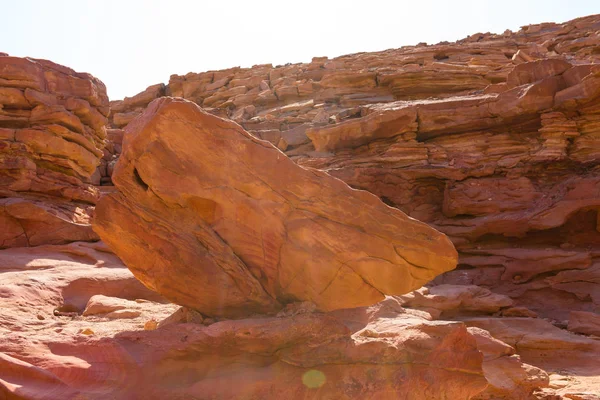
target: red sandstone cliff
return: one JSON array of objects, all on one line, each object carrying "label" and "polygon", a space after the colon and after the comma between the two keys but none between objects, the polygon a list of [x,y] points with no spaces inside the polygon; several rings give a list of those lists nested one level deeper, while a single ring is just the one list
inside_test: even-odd
[{"label": "red sandstone cliff", "polygon": [[109,113],[108,100],[104,84],[89,74],[82,74],[45,60],[5,56],[0,56],[0,225],[0,248],[65,243],[78,240],[98,240],[89,225],[89,215],[98,197],[98,190],[92,184],[91,178],[99,163],[106,140],[106,117]]}]

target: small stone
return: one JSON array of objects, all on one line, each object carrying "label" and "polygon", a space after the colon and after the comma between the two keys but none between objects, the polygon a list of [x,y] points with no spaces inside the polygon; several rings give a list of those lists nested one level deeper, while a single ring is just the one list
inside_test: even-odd
[{"label": "small stone", "polygon": [[154,330],[158,327],[158,323],[156,320],[152,319],[151,319],[144,324],[144,330],[149,330],[147,331]]}]

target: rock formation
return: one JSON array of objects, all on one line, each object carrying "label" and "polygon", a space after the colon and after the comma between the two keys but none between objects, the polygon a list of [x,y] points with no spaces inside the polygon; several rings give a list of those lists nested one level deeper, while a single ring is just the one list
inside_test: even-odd
[{"label": "rock formation", "polygon": [[106,136],[106,126],[109,110],[106,90],[102,82],[88,74],[77,73],[70,69],[48,61],[2,55],[0,59],[0,226],[0,248],[38,245],[49,243],[65,243],[78,240],[98,240],[89,225],[89,215],[98,196],[98,190],[92,186],[91,178],[101,158]]},{"label": "rock formation", "polygon": [[[103,85],[94,78],[45,61],[0,56],[0,202],[7,201],[0,214],[1,247],[38,246],[0,250],[0,398],[19,399],[244,398],[372,398],[449,399],[600,400],[599,333],[600,236],[598,232],[600,111],[600,15],[559,23],[536,24],[500,34],[479,33],[454,43],[426,44],[276,67],[266,65],[176,76],[133,97],[111,102],[109,115]],[[400,233],[413,228],[445,243],[440,235],[381,203],[368,193],[352,190],[326,173],[357,189],[366,189],[390,205],[448,235],[459,252],[458,268],[425,282],[449,267],[449,254],[410,254],[386,231],[402,222]],[[273,249],[281,225],[299,230],[292,244],[302,244],[293,255],[317,254],[321,264],[303,258],[309,269],[299,268],[295,287],[281,288],[293,263],[273,266],[273,259],[285,259]],[[116,187],[99,186],[103,192],[115,192],[100,202],[98,230],[144,283],[187,308],[172,304],[140,283],[102,242],[41,245],[96,239],[87,222],[98,192],[91,184],[110,185],[114,177]],[[354,204],[333,235],[315,221],[347,204]],[[299,178],[328,184],[311,197],[305,190],[288,190]],[[282,219],[281,209],[301,203],[304,219]],[[209,115],[182,100],[154,100],[164,96],[182,97],[198,104],[206,112],[234,120],[242,127]],[[386,253],[364,269],[355,261],[378,255],[373,250]],[[295,167],[272,148],[256,138],[270,142],[303,168]],[[388,246],[373,246],[373,233],[383,233]],[[390,269],[385,261],[389,255],[407,258]],[[409,270],[419,279],[390,279]],[[196,152],[207,143],[196,138],[211,139],[211,151]],[[423,236],[405,242],[423,249]],[[377,305],[326,311],[381,300]],[[386,218],[364,219],[368,213],[386,213]],[[164,272],[176,266],[179,274],[171,278]],[[348,264],[332,271],[331,260]],[[107,115],[110,129],[97,128]],[[430,269],[415,268],[426,259]],[[243,144],[252,161],[234,143]],[[135,248],[148,257],[132,257]],[[227,276],[219,267],[233,267]]]},{"label": "rock formation", "polygon": [[600,16],[594,15],[559,24],[548,23],[523,27],[520,31],[500,34],[476,34],[455,43],[410,46],[376,53],[360,53],[331,59],[317,57],[310,63],[274,67],[267,65],[171,77],[168,86],[156,85],[131,98],[111,103],[122,113],[138,116],[145,104],[163,93],[192,100],[209,112],[233,119],[254,135],[276,145],[300,165],[321,169],[355,187],[369,191],[412,217],[428,223],[451,238],[459,252],[459,268],[436,279],[435,283],[479,285],[512,298],[516,307],[528,308],[528,313],[550,318],[558,325],[567,326],[571,311],[599,312],[598,288],[599,278],[595,258],[600,245],[597,226],[600,132],[600,52]]},{"label": "rock formation", "polygon": [[[163,95],[180,96],[195,102],[211,113],[233,119],[258,138],[270,141],[299,164],[324,170],[356,188],[365,189],[377,195],[387,203],[449,235],[459,251],[459,268],[437,278],[432,285],[461,285],[473,295],[462,294],[443,309],[426,309],[439,318],[458,318],[480,314],[525,318],[547,317],[555,326],[589,334],[596,332],[594,316],[599,312],[595,255],[598,249],[596,211],[600,197],[596,194],[598,153],[598,73],[600,16],[590,16],[560,24],[549,23],[523,27],[520,31],[496,34],[476,34],[455,43],[410,46],[376,53],[361,53],[332,59],[316,58],[310,63],[272,67],[267,65],[173,76],[167,85],[154,85],[135,97],[110,103],[119,111],[110,118],[114,128],[123,128],[154,99]],[[462,312],[454,309],[464,301],[476,309]]]},{"label": "rock formation", "polygon": [[234,120],[256,136],[271,142],[292,156],[311,152],[314,148],[306,133],[307,129],[340,122],[361,115],[361,106],[404,100],[443,98],[495,90],[506,86],[508,75],[516,65],[529,61],[551,58],[581,64],[599,62],[598,43],[598,16],[590,16],[559,24],[549,23],[526,26],[517,32],[506,31],[502,34],[479,33],[454,43],[445,42],[430,46],[423,44],[378,52],[352,54],[331,59],[316,56],[311,62],[279,66],[265,65],[171,76],[169,83],[153,85],[135,96],[111,102],[111,123],[114,128],[123,128],[154,99],[165,95],[184,98],[195,102],[208,111]]},{"label": "rock formation", "polygon": [[127,129],[124,151],[112,175],[118,192],[102,197],[96,209],[93,228],[143,283],[175,302],[213,316],[237,317],[277,310],[280,303],[311,301],[324,311],[370,305],[382,300],[385,294],[403,294],[420,287],[438,275],[455,267],[456,255],[453,246],[444,235],[386,205],[370,193],[354,190],[323,172],[299,167],[269,143],[257,139],[232,122],[204,113],[195,103],[169,98],[155,100]]},{"label": "rock formation", "polygon": [[[600,248],[596,214],[600,204],[598,158],[600,107],[600,67],[587,65],[572,65],[552,59],[518,65],[509,75],[509,85],[500,93],[466,96],[433,101],[391,103],[367,108],[363,117],[311,131],[309,135],[317,148],[336,152],[326,157],[303,157],[299,163],[328,171],[353,186],[371,191],[416,218],[428,223],[450,236],[460,253],[459,270],[445,274],[436,282],[480,285],[515,299],[515,305],[527,307],[540,315],[561,322],[568,319],[569,311],[594,311],[599,307],[596,253]],[[387,125],[404,132],[411,127],[416,119],[418,124],[411,133],[414,138],[406,139],[406,133],[386,138]],[[363,136],[353,136],[359,130]]]},{"label": "rock formation", "polygon": [[109,399],[122,400],[136,398],[161,399],[217,398],[240,399],[262,399],[274,396],[295,399],[332,397],[346,399],[395,395],[416,400],[441,398],[445,395],[464,400],[482,391],[486,386],[478,344],[462,322],[430,321],[427,313],[404,309],[391,297],[372,307],[338,311],[332,313],[284,312],[277,316],[196,324],[173,324],[153,330],[143,330],[147,321],[164,319],[176,309],[174,305],[161,303],[159,297],[135,280],[129,271],[101,245],[75,243],[61,246],[40,246],[34,249],[9,249],[0,251],[0,308],[0,399]]}]

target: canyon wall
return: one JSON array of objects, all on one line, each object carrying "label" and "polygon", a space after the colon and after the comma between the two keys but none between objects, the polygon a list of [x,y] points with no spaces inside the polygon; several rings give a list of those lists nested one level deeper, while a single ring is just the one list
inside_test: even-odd
[{"label": "canyon wall", "polygon": [[93,177],[102,155],[106,139],[106,125],[109,112],[108,98],[104,84],[90,75],[79,73],[49,61],[0,55],[0,223],[3,228],[0,233],[0,248],[65,243],[78,240],[98,240],[89,225],[90,214],[99,195]]},{"label": "canyon wall", "polygon": [[[451,399],[597,400],[600,389],[600,317],[599,148],[600,134],[600,15],[557,24],[544,23],[501,34],[479,33],[453,43],[426,44],[275,67],[265,65],[175,76],[130,98],[109,103],[100,80],[44,60],[0,56],[0,390],[0,397],[21,399],[242,398],[364,398]],[[225,308],[254,298],[267,305],[237,313]],[[90,216],[103,191],[95,225],[108,246],[90,229]],[[281,254],[271,245],[284,236],[293,251]],[[446,234],[458,251],[458,266],[448,239],[394,208]],[[145,287],[112,251],[123,258]],[[240,126],[205,113],[236,121]]]},{"label": "canyon wall", "polygon": [[600,16],[590,16],[560,24],[548,23],[523,27],[520,31],[500,34],[476,34],[454,43],[422,44],[374,53],[360,53],[331,59],[315,57],[311,63],[272,67],[267,65],[171,76],[168,85],[155,85],[133,97],[111,102],[112,112],[110,122],[115,129],[123,128],[153,100],[164,95],[187,98],[214,114],[232,119],[256,136],[272,143],[300,165],[321,169],[355,187],[371,191],[388,204],[447,233],[459,251],[459,268],[436,279],[435,283],[480,285],[511,297],[526,314],[550,318],[559,326],[567,326],[571,312],[599,312],[600,300],[598,296],[600,235],[597,229],[599,195],[600,129]]}]

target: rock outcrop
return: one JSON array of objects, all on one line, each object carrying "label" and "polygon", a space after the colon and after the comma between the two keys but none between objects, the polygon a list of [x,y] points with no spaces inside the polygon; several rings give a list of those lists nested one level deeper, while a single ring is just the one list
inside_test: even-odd
[{"label": "rock outcrop", "polygon": [[[123,285],[133,278],[127,269],[102,248],[77,243],[66,246],[39,246],[35,254],[19,249],[0,250],[0,287],[5,287],[21,300],[22,305],[6,300],[2,302],[0,353],[0,397],[22,399],[130,399],[134,398],[161,399],[217,398],[236,399],[262,399],[276,397],[291,399],[322,398],[358,399],[366,396],[386,398],[392,393],[397,397],[419,400],[444,398],[467,399],[485,389],[487,383],[482,371],[482,357],[475,339],[461,322],[430,321],[426,313],[404,309],[392,298],[371,307],[325,313],[289,313],[278,316],[213,322],[207,326],[193,323],[172,324],[152,330],[142,329],[150,318],[166,318],[175,308],[170,304],[161,304],[153,293],[141,286]],[[61,304],[61,291],[71,308],[73,315],[54,314],[52,307]],[[109,313],[130,312],[135,309],[141,314],[123,319],[115,319]],[[33,291],[26,278],[14,279],[19,273],[40,281]],[[41,257],[36,263],[37,270],[26,270],[26,259]],[[99,275],[104,275],[103,281],[81,281]],[[108,313],[80,313],[84,308]],[[91,292],[105,295],[90,297]]]},{"label": "rock outcrop", "polygon": [[[0,250],[0,398],[20,399],[243,398],[347,398],[599,400],[600,237],[598,232],[600,111],[600,16],[590,16],[560,24],[540,24],[501,34],[479,33],[454,43],[425,44],[275,67],[267,65],[177,76],[123,101],[112,102],[109,114],[103,85],[94,78],[45,61],[0,56],[0,235],[0,247],[35,246]],[[94,185],[110,185],[114,176],[116,187],[99,187],[104,192],[117,192],[100,201],[98,229],[145,284],[186,307],[178,307],[140,283],[103,242],[44,245],[98,239],[89,226],[89,215],[99,194]],[[391,208],[395,207],[445,233],[458,249],[459,265],[416,290],[406,293],[454,264],[454,252],[443,236]],[[162,97],[181,96],[196,103],[209,113],[232,119],[242,126],[207,115],[191,104]],[[386,207],[368,193],[352,190],[323,171],[358,189],[367,189],[392,207]],[[422,233],[399,243],[389,231]],[[295,166],[259,138],[271,142],[302,167]],[[276,245],[283,238],[294,251],[281,253]],[[434,255],[438,244],[449,252]],[[287,261],[301,259],[300,269]]]},{"label": "rock outcrop", "polygon": [[109,113],[108,100],[104,84],[89,74],[77,73],[70,69],[48,61],[13,57],[2,55],[0,59],[0,226],[0,248],[64,243],[80,240],[98,240],[89,224],[89,216],[98,197],[98,190],[92,186],[92,177],[101,157],[105,142],[107,117]]},{"label": "rock outcrop", "polygon": [[143,283],[171,300],[209,315],[235,317],[275,311],[285,302],[311,301],[324,311],[370,305],[382,300],[385,294],[404,294],[421,286],[440,274],[455,267],[456,255],[453,246],[444,235],[386,205],[370,193],[353,190],[342,182],[320,171],[299,167],[269,143],[255,138],[235,123],[204,113],[195,103],[171,98],[163,98],[153,102],[142,115],[127,127],[124,152],[116,166],[113,179],[119,192],[102,197],[96,209],[93,228]]},{"label": "rock outcrop", "polygon": [[517,32],[506,31],[502,34],[479,33],[453,43],[445,42],[430,46],[423,44],[378,52],[352,54],[331,59],[316,56],[310,63],[289,64],[280,66],[265,65],[171,76],[169,83],[153,85],[135,96],[111,102],[111,123],[114,128],[123,128],[154,99],[165,95],[184,98],[195,102],[209,112],[232,119],[259,138],[270,141],[291,156],[315,150],[306,134],[307,129],[340,122],[361,115],[360,106],[404,100],[422,100],[430,98],[442,98],[500,90],[515,81],[507,78],[515,65],[535,60],[554,59],[559,65],[562,59],[578,64],[588,64],[600,61],[600,54],[596,51],[600,38],[598,32],[599,16],[590,16],[559,24],[548,23],[526,26]]},{"label": "rock outcrop", "polygon": [[374,53],[361,53],[330,59],[317,57],[310,63],[272,67],[268,65],[172,76],[167,86],[151,86],[141,94],[113,104],[123,113],[140,114],[145,103],[164,93],[192,100],[209,112],[234,119],[255,136],[272,142],[299,164],[323,170],[356,188],[368,190],[412,217],[428,223],[449,236],[459,251],[459,269],[440,276],[434,283],[477,285],[513,299],[515,312],[550,318],[559,326],[567,326],[571,311],[599,313],[597,254],[600,244],[597,226],[600,152],[600,52],[600,16],[594,15],[559,24],[549,23],[527,26],[516,32],[475,34],[458,42],[411,46]]},{"label": "rock outcrop", "polygon": [[[74,243],[0,250],[0,397],[23,399],[127,399],[143,397],[149,399],[227,398],[262,399],[274,396],[296,399],[331,397],[353,399],[376,396],[418,399],[536,399],[591,395],[598,389],[597,341],[566,332],[540,319],[492,317],[494,310],[508,307],[505,298],[447,285],[432,293],[420,292],[420,310],[407,309],[409,297],[398,299],[389,297],[374,306],[320,313],[303,304],[291,305],[277,315],[235,320],[217,320],[186,312],[144,287],[102,243]],[[452,302],[465,321],[443,321],[424,309],[445,308]],[[548,375],[539,368],[560,371]]]},{"label": "rock outcrop", "polygon": [[[519,85],[499,93],[422,102],[401,102],[369,107],[364,117],[314,130],[309,134],[316,146],[336,153],[325,157],[303,157],[299,163],[328,171],[353,186],[374,192],[411,216],[428,223],[450,236],[460,253],[460,270],[445,274],[436,282],[480,285],[513,298],[516,306],[526,306],[540,315],[560,322],[567,319],[570,311],[594,311],[599,307],[596,253],[600,250],[596,216],[600,204],[598,158],[600,109],[600,67],[593,65],[570,65],[550,60],[520,64],[508,77],[519,75]],[[406,133],[392,136],[386,126],[393,126],[396,131],[412,130],[413,139],[406,139]],[[570,80],[577,73],[581,79]]]}]

